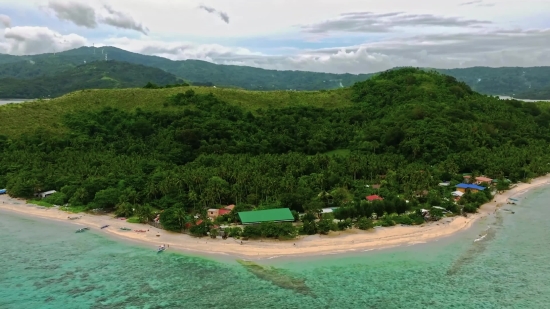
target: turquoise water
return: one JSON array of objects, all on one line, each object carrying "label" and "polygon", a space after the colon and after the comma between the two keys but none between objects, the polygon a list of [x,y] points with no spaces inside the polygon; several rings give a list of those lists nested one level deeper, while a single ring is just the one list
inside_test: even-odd
[{"label": "turquoise water", "polygon": [[[507,207],[515,212],[502,211],[477,223],[475,227],[458,235],[432,243],[387,250],[309,258],[286,258],[257,261],[261,265],[274,269],[256,273],[228,258],[201,258],[170,252],[157,254],[152,247],[136,246],[106,238],[91,231],[79,234],[74,233],[75,226],[36,219],[26,219],[0,211],[0,308],[281,308],[550,308],[550,228],[547,221],[550,216],[550,190],[539,189],[531,193],[520,205]],[[485,233],[485,238],[477,242],[472,241]]]}]

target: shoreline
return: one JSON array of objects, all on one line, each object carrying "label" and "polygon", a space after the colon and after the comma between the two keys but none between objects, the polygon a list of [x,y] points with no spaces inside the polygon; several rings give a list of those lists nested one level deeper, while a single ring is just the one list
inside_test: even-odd
[{"label": "shoreline", "polygon": [[[23,200],[12,198],[6,195],[0,195],[0,209],[21,215],[71,223],[77,227],[87,226],[101,233],[120,239],[151,246],[154,250],[158,245],[165,244],[169,245],[168,250],[192,254],[228,256],[250,259],[271,259],[280,257],[299,256],[312,256],[331,255],[352,252],[377,250],[429,242],[453,235],[470,227],[479,219],[494,214],[501,206],[506,205],[508,199],[524,194],[528,191],[550,183],[550,175],[534,178],[530,183],[519,183],[513,188],[501,194],[495,195],[492,201],[481,206],[478,212],[467,217],[459,216],[444,218],[439,221],[423,224],[419,226],[398,226],[382,228],[366,231],[354,229],[338,232],[332,232],[328,235],[316,235],[302,236],[295,240],[283,241],[266,239],[242,241],[231,238],[224,240],[220,238],[214,239],[208,237],[198,238],[189,235],[166,231],[145,224],[129,223],[124,220],[117,219],[109,215],[96,215],[84,213],[74,214],[68,213],[55,208],[45,208],[27,203]],[[76,220],[68,220],[67,216],[83,216]],[[129,227],[132,231],[121,231],[120,227]],[[133,230],[149,230],[144,233],[138,233]],[[99,229],[104,225],[110,225],[105,229]]]}]

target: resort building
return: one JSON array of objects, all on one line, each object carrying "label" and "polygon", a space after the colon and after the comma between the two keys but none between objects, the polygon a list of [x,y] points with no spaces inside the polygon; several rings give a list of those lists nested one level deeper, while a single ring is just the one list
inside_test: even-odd
[{"label": "resort building", "polygon": [[239,212],[238,214],[241,221],[243,225],[250,224],[255,224],[265,222],[294,222],[294,217],[289,208],[278,208],[274,209],[251,211]]},{"label": "resort building", "polygon": [[456,184],[457,191],[463,192],[464,193],[468,191],[475,193],[476,192],[485,190],[485,187],[474,184],[471,184],[461,183],[457,185]]}]

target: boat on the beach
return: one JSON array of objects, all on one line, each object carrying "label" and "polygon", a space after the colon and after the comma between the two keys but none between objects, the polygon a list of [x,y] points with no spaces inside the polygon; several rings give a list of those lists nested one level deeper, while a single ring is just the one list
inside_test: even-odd
[{"label": "boat on the beach", "polygon": [[164,246],[162,246],[157,249],[157,253],[158,253],[162,252],[166,250],[166,247]]},{"label": "boat on the beach", "polygon": [[120,230],[127,231],[131,231],[131,228],[123,227],[121,227]]},{"label": "boat on the beach", "polygon": [[85,231],[90,229],[87,227],[83,227],[85,228],[81,228],[76,231],[76,233],[80,233]]},{"label": "boat on the beach", "polygon": [[100,228],[103,229],[109,227],[109,225],[105,225]]},{"label": "boat on the beach", "polygon": [[144,232],[148,232],[145,230],[134,230],[134,232],[139,232],[143,233]]},{"label": "boat on the beach", "polygon": [[74,217],[68,217],[69,220],[74,220],[79,219],[83,216],[78,216]]}]

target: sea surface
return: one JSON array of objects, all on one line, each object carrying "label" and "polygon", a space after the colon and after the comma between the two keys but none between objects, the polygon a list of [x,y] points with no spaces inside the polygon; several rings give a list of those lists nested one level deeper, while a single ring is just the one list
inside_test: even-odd
[{"label": "sea surface", "polygon": [[29,99],[0,99],[0,105],[8,104],[13,103],[21,103],[29,101],[32,101]]},{"label": "sea surface", "polygon": [[241,308],[495,308],[550,308],[550,206],[550,188],[540,188],[529,193],[516,205],[507,205],[495,214],[476,222],[473,228],[435,242],[390,249],[314,257],[276,258],[256,261],[257,265],[245,267],[229,256],[201,257],[167,251],[157,254],[154,246],[136,245],[107,237],[98,230],[75,234],[76,226],[66,223],[24,218],[0,210],[0,308]]}]

